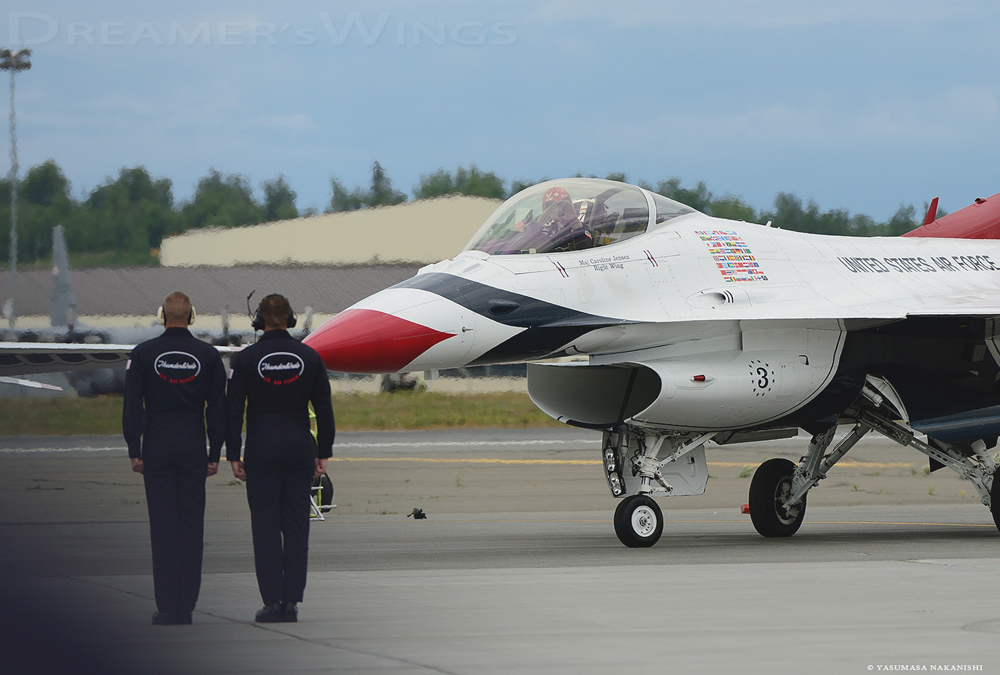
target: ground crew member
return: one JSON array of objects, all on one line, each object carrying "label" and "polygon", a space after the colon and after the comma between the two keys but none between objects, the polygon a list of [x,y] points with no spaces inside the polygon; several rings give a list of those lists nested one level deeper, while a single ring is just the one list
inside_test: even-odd
[{"label": "ground crew member", "polygon": [[156,611],[151,622],[156,625],[190,624],[200,588],[203,547],[206,478],[216,474],[225,432],[225,369],[217,349],[195,338],[188,329],[196,314],[187,295],[176,291],[167,296],[157,315],[165,329],[162,335],[135,347],[127,364],[122,424],[133,471],[143,475],[149,516]]},{"label": "ground crew member", "polygon": [[[253,321],[253,329],[265,331],[259,342],[234,355],[231,362],[227,399],[227,457],[237,478],[245,480],[250,511],[256,575],[264,607],[255,614],[258,622],[293,622],[297,620],[297,603],[302,601],[306,580],[311,485],[314,477],[324,474],[334,441],[334,420],[326,368],[316,351],[291,337],[287,329],[295,326],[295,316],[287,299],[276,294],[263,297]],[[245,405],[247,428],[246,447],[241,461],[240,447]],[[316,414],[317,438],[313,440],[308,406],[311,401]]]}]

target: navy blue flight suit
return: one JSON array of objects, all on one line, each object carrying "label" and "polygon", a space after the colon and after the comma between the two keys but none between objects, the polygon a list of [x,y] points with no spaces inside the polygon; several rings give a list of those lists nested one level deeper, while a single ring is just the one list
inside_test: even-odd
[{"label": "navy blue flight suit", "polygon": [[[247,424],[246,445],[243,455],[257,579],[261,596],[265,606],[281,602],[297,603],[302,601],[306,580],[310,508],[309,501],[316,459],[331,457],[335,431],[330,389],[326,368],[315,350],[291,337],[287,330],[267,330],[258,342],[235,354],[231,361],[227,399],[227,460],[240,461],[241,439],[245,404]],[[317,439],[311,435],[308,405],[311,401],[316,415]]]},{"label": "navy blue flight suit", "polygon": [[139,345],[133,350],[126,371],[123,417],[123,431],[130,458],[141,458],[150,524],[155,600],[159,612],[182,617],[194,609],[200,589],[203,546],[206,473],[208,463],[218,462],[225,437],[225,369],[218,350],[196,338],[184,327],[165,328],[162,335]]}]

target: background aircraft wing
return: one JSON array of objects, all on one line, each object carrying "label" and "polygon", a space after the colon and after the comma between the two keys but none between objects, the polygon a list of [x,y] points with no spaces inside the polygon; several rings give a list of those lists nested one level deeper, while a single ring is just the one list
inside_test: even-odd
[{"label": "background aircraft wing", "polygon": [[[60,372],[72,372],[96,369],[121,367],[126,364],[135,345],[105,344],[75,344],[0,342],[0,377],[11,377],[34,374]],[[225,360],[243,347],[225,346],[216,346],[217,350]]]},{"label": "background aircraft wing", "polygon": [[0,342],[0,376],[12,377],[22,375],[45,373],[77,371],[125,366],[134,345],[97,344],[64,344],[40,343]]}]

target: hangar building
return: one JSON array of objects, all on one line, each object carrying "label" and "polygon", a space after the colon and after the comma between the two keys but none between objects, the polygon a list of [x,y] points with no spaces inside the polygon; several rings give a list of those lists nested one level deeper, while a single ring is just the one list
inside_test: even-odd
[{"label": "hangar building", "polygon": [[255,265],[276,265],[341,266],[400,264],[428,264],[452,257],[462,249],[483,222],[503,202],[493,199],[454,195],[446,197],[409,202],[393,206],[318,215],[250,226],[193,230],[163,240],[160,255],[161,266],[170,267]]}]

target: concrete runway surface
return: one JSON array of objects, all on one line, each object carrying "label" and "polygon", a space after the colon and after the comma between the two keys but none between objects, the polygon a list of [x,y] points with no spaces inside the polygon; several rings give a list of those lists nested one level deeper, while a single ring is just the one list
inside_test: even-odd
[{"label": "concrete runway surface", "polygon": [[[1000,534],[969,484],[946,470],[924,475],[925,457],[887,441],[866,437],[811,494],[804,524],[794,538],[762,539],[738,508],[746,499],[750,471],[767,457],[799,458],[808,438],[707,449],[711,478],[705,496],[660,499],[666,522],[661,541],[651,549],[627,549],[618,542],[610,521],[614,505],[599,465],[600,434],[569,429],[341,433],[330,465],[338,508],[312,527],[308,593],[297,624],[253,625],[260,603],[253,572],[245,491],[226,468],[209,481],[204,580],[193,626],[150,626],[154,604],[142,478],[130,472],[121,438],[0,438],[0,673],[598,673],[638,671],[688,673],[863,673],[907,669],[1000,672],[998,576]],[[425,510],[426,521],[405,517],[415,508]]]}]

